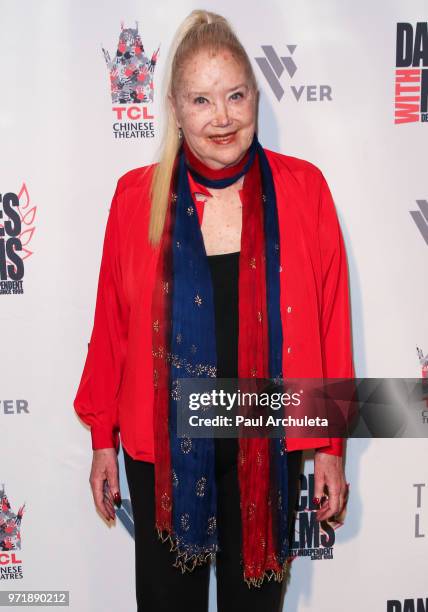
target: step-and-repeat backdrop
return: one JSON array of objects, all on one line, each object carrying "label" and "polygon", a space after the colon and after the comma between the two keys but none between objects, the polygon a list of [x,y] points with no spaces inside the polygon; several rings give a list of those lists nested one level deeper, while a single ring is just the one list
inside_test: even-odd
[{"label": "step-and-repeat backdrop", "polygon": [[[113,527],[107,527],[94,508],[88,480],[92,455],[89,433],[74,414],[72,403],[82,370],[91,331],[104,228],[117,179],[129,169],[155,161],[162,131],[161,85],[167,51],[178,23],[198,4],[182,1],[1,0],[0,223],[0,590],[69,590],[72,611],[135,610],[133,524],[121,453],[120,457],[123,506]],[[309,160],[323,170],[333,194],[346,243],[349,263],[356,373],[361,377],[420,377],[428,351],[427,296],[428,206],[427,146],[428,142],[428,8],[425,0],[341,1],[294,0],[254,2],[217,0],[202,7],[223,14],[232,22],[251,58],[261,91],[259,137],[265,147]],[[295,555],[285,605],[286,611],[421,611],[427,608],[428,510],[427,440],[359,440],[349,441],[345,460],[350,496],[345,523],[336,529],[320,530],[310,504],[313,493],[313,465],[310,455],[305,462],[293,547]],[[138,36],[143,44],[138,81],[118,95],[119,79],[132,79],[131,57],[123,73],[117,64],[117,52],[133,51]],[[212,571],[210,610],[215,611],[215,576]]]}]

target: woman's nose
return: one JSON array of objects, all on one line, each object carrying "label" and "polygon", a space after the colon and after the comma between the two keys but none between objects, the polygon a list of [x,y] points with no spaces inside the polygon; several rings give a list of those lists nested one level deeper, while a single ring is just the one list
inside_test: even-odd
[{"label": "woman's nose", "polygon": [[217,127],[223,127],[229,125],[230,119],[226,103],[216,103],[214,113],[213,124]]}]

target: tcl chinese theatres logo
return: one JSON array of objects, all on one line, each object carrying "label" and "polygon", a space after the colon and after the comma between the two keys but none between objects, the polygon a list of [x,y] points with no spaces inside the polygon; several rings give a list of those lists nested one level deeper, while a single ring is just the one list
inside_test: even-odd
[{"label": "tcl chinese theatres logo", "polygon": [[34,222],[37,210],[37,206],[31,204],[29,193],[26,185],[24,182],[18,193],[12,192],[0,193],[0,294],[23,294],[23,280],[25,269],[24,261],[32,255],[31,244],[35,230]]},{"label": "tcl chinese theatres logo", "polygon": [[13,511],[5,491],[5,486],[3,483],[0,492],[0,551],[6,551],[21,550],[21,538],[20,527],[24,511],[25,504],[19,508],[17,514]]},{"label": "tcl chinese theatres logo", "polygon": [[417,353],[421,367],[422,373],[422,377],[424,378],[428,378],[428,354],[426,355],[425,356],[421,348],[417,347]]},{"label": "tcl chinese theatres logo", "polygon": [[428,353],[424,355],[423,351],[420,347],[416,347],[419,361],[421,368],[421,372],[423,380],[424,379],[422,388],[426,398],[426,404],[427,408],[422,411],[422,421],[424,424],[428,424]]},{"label": "tcl chinese theatres logo", "polygon": [[[148,104],[153,103],[154,93],[154,73],[159,53],[159,47],[152,54],[150,58],[146,55],[141,36],[138,30],[138,21],[135,28],[125,28],[122,21],[116,52],[112,60],[109,52],[102,48],[105,60],[109,73],[111,96],[116,121],[113,125],[114,138],[147,137],[154,137],[153,115],[149,111]],[[128,123],[129,120],[136,123]]]}]

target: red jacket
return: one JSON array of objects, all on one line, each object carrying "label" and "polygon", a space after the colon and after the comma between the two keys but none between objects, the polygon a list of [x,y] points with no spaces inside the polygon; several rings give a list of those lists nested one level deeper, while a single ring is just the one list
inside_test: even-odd
[{"label": "red jacket", "polygon": [[[154,463],[151,299],[159,247],[153,248],[147,240],[150,211],[149,189],[154,165],[131,170],[119,179],[110,210],[105,234],[93,329],[83,373],[74,403],[75,411],[91,429],[93,450],[119,446],[119,430],[122,444],[133,458]],[[283,324],[283,371],[288,378],[353,378],[349,296],[346,254],[342,235],[330,191],[321,171],[309,162],[267,150],[276,190],[280,230],[281,276],[281,313]],[[316,448],[341,456],[343,440],[334,438],[289,438],[286,445],[289,450]],[[191,191],[209,193],[191,180]],[[195,201],[200,221],[203,213],[203,202]]]}]

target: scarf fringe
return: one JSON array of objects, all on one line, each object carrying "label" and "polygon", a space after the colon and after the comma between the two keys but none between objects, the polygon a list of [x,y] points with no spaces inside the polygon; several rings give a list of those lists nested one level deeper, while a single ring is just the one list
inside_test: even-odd
[{"label": "scarf fringe", "polygon": [[186,572],[192,572],[195,568],[215,559],[216,555],[216,550],[211,552],[205,551],[198,553],[189,554],[188,551],[181,550],[177,540],[177,536],[168,532],[164,533],[162,529],[156,527],[157,534],[162,543],[167,542],[170,544],[170,552],[177,552],[177,557],[173,565],[181,570],[182,574]]},{"label": "scarf fringe", "polygon": [[244,574],[244,580],[249,588],[252,586],[260,588],[265,581],[269,582],[272,580],[280,582],[289,576],[289,571],[291,562],[288,558],[284,563],[281,570],[277,570],[269,569],[264,572],[263,575],[257,578],[246,578]]},{"label": "scarf fringe", "polygon": [[[173,565],[182,571],[182,575],[186,572],[192,572],[195,568],[209,562],[207,560],[214,561],[216,557],[216,551],[196,553],[190,554],[186,551],[180,550],[176,536],[168,532],[156,527],[157,534],[162,543],[168,542],[170,545],[170,552],[177,552],[177,557]],[[291,564],[291,559],[287,558],[284,562],[283,567],[279,570],[268,569],[259,577],[246,578],[244,573],[244,580],[249,588],[254,587],[260,588],[264,582],[273,580],[279,582],[288,577]]]}]

